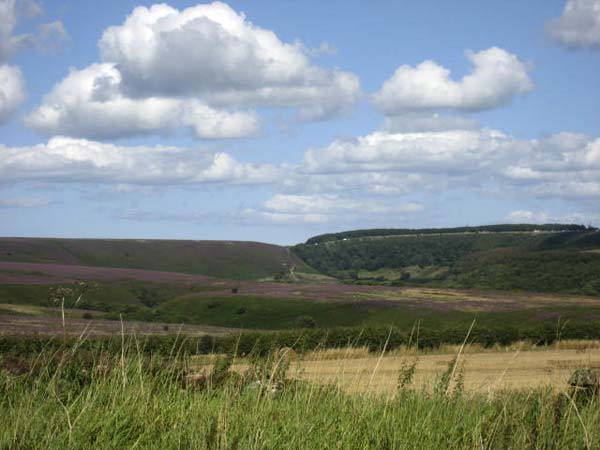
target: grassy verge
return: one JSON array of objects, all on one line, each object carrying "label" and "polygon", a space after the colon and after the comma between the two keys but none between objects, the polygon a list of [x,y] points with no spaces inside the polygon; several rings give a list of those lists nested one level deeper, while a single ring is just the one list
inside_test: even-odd
[{"label": "grassy verge", "polygon": [[[286,377],[285,364],[281,358],[253,359],[246,372],[240,374],[230,373],[231,358],[218,359],[210,373],[189,375],[186,357],[145,356],[126,346],[121,354],[65,349],[52,353],[45,351],[26,361],[4,360],[0,374],[0,416],[4,419],[0,431],[0,448],[21,449],[154,448],[245,449],[439,449],[443,448],[462,449],[484,448],[503,449],[581,449],[600,448],[600,405],[597,398],[572,397],[547,390],[508,392],[492,397],[463,393],[458,383],[450,391],[451,365],[436,379],[432,390],[413,390],[401,387],[393,398],[343,393],[335,387],[295,381]],[[398,378],[406,381],[408,371],[401,371]]]}]

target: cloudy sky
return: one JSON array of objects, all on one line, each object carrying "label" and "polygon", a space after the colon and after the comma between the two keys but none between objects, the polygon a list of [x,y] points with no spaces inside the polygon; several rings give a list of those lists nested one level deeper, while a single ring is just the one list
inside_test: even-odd
[{"label": "cloudy sky", "polygon": [[235,1],[220,3],[65,0],[0,0],[0,235],[25,236],[233,239],[292,244],[318,233],[354,228],[456,226],[512,222],[571,222],[600,225],[600,0],[394,1]]}]

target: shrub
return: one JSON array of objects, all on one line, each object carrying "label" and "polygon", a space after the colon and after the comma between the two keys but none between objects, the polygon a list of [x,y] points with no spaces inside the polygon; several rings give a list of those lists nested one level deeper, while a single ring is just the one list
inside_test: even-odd
[{"label": "shrub", "polygon": [[295,321],[295,325],[299,328],[315,328],[317,324],[315,320],[312,316],[305,315],[303,316],[299,316]]}]

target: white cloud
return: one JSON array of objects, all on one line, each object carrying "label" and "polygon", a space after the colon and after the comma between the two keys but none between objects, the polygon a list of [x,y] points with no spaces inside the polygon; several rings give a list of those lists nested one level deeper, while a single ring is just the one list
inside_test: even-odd
[{"label": "white cloud", "polygon": [[568,223],[587,224],[591,218],[589,214],[577,213],[576,212],[570,213],[563,213],[555,214],[545,211],[515,210],[506,215],[505,220],[511,223],[532,223],[536,224],[553,223]]},{"label": "white cloud", "polygon": [[374,106],[387,115],[396,115],[412,111],[444,109],[474,111],[489,109],[508,103],[517,95],[527,93],[533,89],[533,84],[528,74],[528,67],[514,55],[500,48],[494,47],[477,53],[467,52],[466,55],[473,65],[473,71],[458,81],[450,79],[450,71],[431,60],[427,60],[415,67],[404,65],[399,67],[391,78],[384,82],[382,89],[373,96]]},{"label": "white cloud", "polygon": [[159,146],[150,147],[146,146],[129,147],[78,139],[56,137],[49,140],[47,144],[41,144],[29,147],[7,147],[0,144],[0,179],[6,182],[33,181],[128,184],[156,185],[163,184],[203,184],[210,183],[233,184],[253,184],[272,183],[281,177],[282,169],[273,165],[244,163],[237,161],[225,153],[212,153],[183,148]]},{"label": "white cloud", "polygon": [[69,38],[68,34],[62,22],[60,21],[53,21],[55,22],[44,23],[38,26],[38,34],[36,38],[36,45],[38,49],[49,52],[58,50]]},{"label": "white cloud", "polygon": [[394,133],[379,131],[350,140],[337,140],[325,147],[306,150],[302,163],[293,176],[287,178],[284,185],[290,192],[332,192],[353,191],[381,195],[403,195],[460,188],[479,189],[483,186],[498,186],[505,193],[543,197],[559,197],[585,201],[600,197],[600,138],[594,139],[581,134],[561,133],[542,139],[520,140],[495,130],[484,129]]},{"label": "white cloud", "polygon": [[32,17],[42,14],[43,10],[39,2],[31,0],[22,0],[17,4],[16,0],[0,0],[0,125],[6,122],[12,113],[18,108],[25,98],[25,85],[21,71],[18,67],[7,64],[16,52],[25,48],[37,45],[40,48],[47,48],[56,47],[57,43],[66,38],[67,34],[62,22],[58,21],[40,25],[38,35],[27,34],[13,34],[18,22],[19,16]]},{"label": "white cloud", "polygon": [[0,0],[0,63],[8,61],[13,55],[16,52],[22,48],[32,44],[33,42],[33,38],[30,34],[12,35],[17,22],[17,17],[16,4],[15,0]]},{"label": "white cloud", "polygon": [[571,133],[560,133],[548,138],[530,141],[528,151],[515,160],[502,171],[507,178],[530,188],[531,192],[537,196],[546,197],[559,197],[583,200],[600,197],[600,138],[592,139],[584,135]]},{"label": "white cloud", "polygon": [[48,135],[59,134],[92,139],[108,139],[142,134],[170,132],[182,127],[190,128],[196,137],[204,139],[238,138],[256,135],[260,127],[257,114],[246,109],[263,106],[293,108],[300,120],[320,120],[346,112],[361,94],[358,79],[350,73],[325,69],[312,65],[302,44],[281,42],[274,32],[254,25],[224,3],[215,2],[191,7],[180,11],[165,4],[135,8],[122,25],[107,28],[99,42],[102,61],[80,70],[72,70],[44,99],[41,105],[28,116],[26,122],[32,128]]},{"label": "white cloud", "polygon": [[390,133],[383,131],[377,131],[353,140],[336,140],[323,149],[309,149],[305,154],[302,168],[307,172],[314,173],[393,171],[410,173],[417,172],[461,175],[495,169],[500,163],[514,157],[520,146],[519,142],[498,131],[489,129],[479,130],[457,130],[434,132]]},{"label": "white cloud", "polygon": [[270,222],[295,224],[300,223],[317,223],[346,222],[371,216],[371,221],[377,221],[384,217],[388,219],[392,216],[401,216],[413,214],[419,212],[423,209],[422,205],[413,202],[401,203],[393,202],[393,203],[345,197],[333,194],[311,195],[295,195],[277,194],[263,203],[262,208],[257,211],[246,211],[252,213]]},{"label": "white cloud", "polygon": [[420,192],[438,191],[447,186],[447,180],[443,177],[421,173],[407,173],[399,174],[391,171],[353,172],[351,177],[344,173],[311,174],[300,171],[289,173],[282,181],[279,186],[280,191],[287,194],[308,194],[339,193],[356,197],[365,196],[396,196]]},{"label": "white cloud", "polygon": [[506,217],[506,220],[512,223],[548,223],[550,215],[548,213],[539,211],[518,210],[510,212]]},{"label": "white cloud", "polygon": [[24,17],[28,18],[32,18],[43,14],[43,8],[40,3],[32,0],[0,0],[0,63],[6,62],[17,52],[23,49],[36,46],[43,49],[54,48],[67,38],[67,32],[62,22],[56,21],[39,25],[37,34],[26,33],[18,34],[14,34],[15,29],[18,24],[20,18]]},{"label": "white cloud", "polygon": [[45,97],[41,105],[26,117],[25,121],[28,126],[48,135],[61,135],[80,136],[92,139],[107,139],[135,135],[170,131],[183,126],[190,127],[197,137],[206,139],[243,137],[257,133],[259,127],[257,117],[252,113],[237,111],[216,110],[196,100],[164,97],[128,98],[121,91],[121,75],[114,64],[92,64],[83,70],[72,70],[68,76],[55,86],[51,92]]},{"label": "white cloud", "polygon": [[435,131],[466,130],[477,128],[479,127],[477,122],[469,118],[457,116],[441,116],[436,113],[432,114],[414,113],[407,113],[402,115],[386,117],[382,130],[392,133],[416,132]]},{"label": "white cloud", "polygon": [[52,203],[48,198],[28,197],[15,197],[13,198],[8,198],[0,199],[0,208],[34,208],[46,206]]},{"label": "white cloud", "polygon": [[246,111],[230,111],[214,109],[198,101],[188,101],[182,103],[183,109],[182,124],[190,126],[193,130],[196,137],[207,139],[241,138],[255,135],[259,132],[260,126],[260,121],[258,117],[255,113]]},{"label": "white cloud", "polygon": [[318,47],[312,48],[305,48],[306,53],[312,56],[331,55],[335,55],[338,53],[338,49],[325,41],[320,43]]},{"label": "white cloud", "polygon": [[17,22],[17,17],[15,5],[15,0],[0,0],[0,125],[7,121],[9,117],[18,107],[23,101],[25,97],[24,83],[20,69],[15,66],[5,64],[13,55],[17,51],[24,46],[30,41],[30,35],[12,35]]},{"label": "white cloud", "polygon": [[0,65],[0,124],[4,123],[14,111],[18,108],[25,98],[25,88],[21,73],[18,67],[9,65]]},{"label": "white cloud", "polygon": [[29,18],[33,18],[42,15],[44,12],[43,6],[38,1],[30,0],[19,0],[17,5],[19,14]]},{"label": "white cloud", "polygon": [[560,17],[552,20],[547,23],[547,30],[549,34],[555,41],[568,47],[579,48],[586,47],[600,49],[600,0],[568,0]]},{"label": "white cloud", "polygon": [[103,61],[116,63],[123,76],[123,83],[132,94],[138,96],[165,95],[200,95],[217,104],[229,106],[288,106],[300,108],[300,113],[304,118],[319,119],[346,111],[356,100],[360,90],[358,80],[354,75],[336,70],[328,70],[312,65],[301,43],[283,43],[273,31],[261,28],[248,21],[243,13],[238,13],[224,3],[215,2],[195,6],[180,11],[165,4],[135,8],[122,25],[110,27],[105,31],[99,44]]}]

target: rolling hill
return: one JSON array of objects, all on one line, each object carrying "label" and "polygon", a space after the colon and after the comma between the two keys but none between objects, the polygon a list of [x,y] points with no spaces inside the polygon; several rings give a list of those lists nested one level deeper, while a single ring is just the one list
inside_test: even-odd
[{"label": "rolling hill", "polygon": [[[0,314],[8,323],[23,304],[56,311],[56,293],[68,288],[68,294],[61,294],[66,307],[95,312],[94,317],[162,323],[180,323],[269,330],[303,327],[370,326],[396,326],[408,328],[417,321],[432,328],[471,323],[473,319],[486,326],[498,322],[527,327],[564,320],[586,323],[600,318],[600,231],[579,226],[498,225],[490,227],[414,230],[361,230],[320,236],[290,248],[257,242],[16,238],[0,238]],[[79,297],[78,279],[91,283],[83,298]]]},{"label": "rolling hill", "polygon": [[600,295],[600,230],[577,225],[561,225],[552,224],[543,226],[529,225],[499,225],[469,228],[409,230],[405,229],[359,230],[311,237],[306,243],[294,246],[292,250],[309,265],[325,274],[356,283],[411,284],[425,284],[449,287],[560,292]]},{"label": "rolling hill", "polygon": [[150,240],[102,239],[15,238],[0,238],[0,261],[21,262],[136,269],[186,273],[228,279],[250,280],[276,276],[288,272],[290,267],[295,267],[298,271],[311,272],[310,268],[285,247],[257,242],[233,241]]}]

